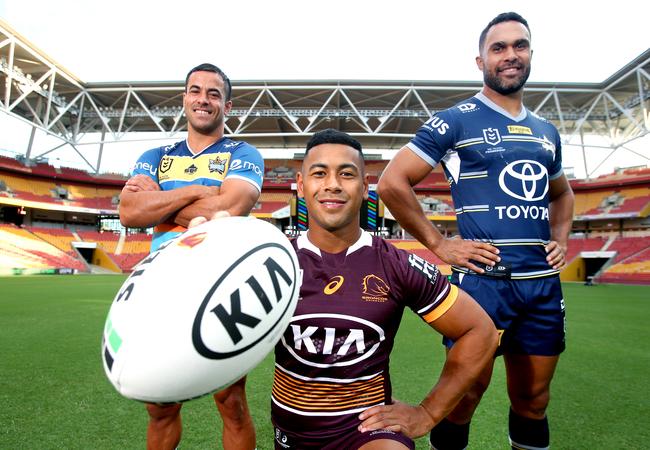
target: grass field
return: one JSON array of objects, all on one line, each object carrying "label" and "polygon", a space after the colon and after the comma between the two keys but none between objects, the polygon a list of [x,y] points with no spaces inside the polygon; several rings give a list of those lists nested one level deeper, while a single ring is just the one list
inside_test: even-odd
[{"label": "grass field", "polygon": [[[100,357],[101,332],[110,303],[124,277],[118,276],[0,277],[0,449],[140,449],[145,447],[146,414],[143,405],[120,397],[105,378]],[[568,347],[560,362],[553,386],[553,397],[549,411],[553,449],[650,449],[650,288],[629,286],[586,286],[570,284],[564,286],[568,321]],[[444,353],[438,336],[411,314],[405,314],[391,362],[395,397],[417,403],[437,378]],[[498,361],[493,382],[475,416],[470,441],[470,449],[507,449],[507,407],[503,365]],[[215,409],[209,397],[187,403],[183,410],[184,434],[180,449],[215,448],[220,427]],[[258,434],[258,449],[273,449],[272,432],[269,419],[272,360],[268,358],[249,375],[248,394]],[[419,439],[418,450],[427,448],[425,439]]]}]

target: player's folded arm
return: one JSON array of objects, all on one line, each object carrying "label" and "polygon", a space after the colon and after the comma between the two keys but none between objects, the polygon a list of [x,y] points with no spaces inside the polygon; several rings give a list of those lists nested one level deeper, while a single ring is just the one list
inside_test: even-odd
[{"label": "player's folded arm", "polygon": [[226,211],[232,216],[244,216],[248,215],[259,198],[260,192],[257,186],[243,179],[229,178],[224,181],[220,187],[214,194],[198,200],[184,207],[174,216],[173,221],[177,224],[183,226],[187,226],[192,219],[199,216],[206,217],[212,217],[216,211]]},{"label": "player's folded arm", "polygon": [[119,214],[122,225],[129,227],[136,227],[141,228],[153,226],[161,223],[165,221],[177,211],[187,205],[207,195],[210,191],[208,187],[197,185],[192,185],[168,191],[144,191],[134,192],[123,190],[120,196]]}]

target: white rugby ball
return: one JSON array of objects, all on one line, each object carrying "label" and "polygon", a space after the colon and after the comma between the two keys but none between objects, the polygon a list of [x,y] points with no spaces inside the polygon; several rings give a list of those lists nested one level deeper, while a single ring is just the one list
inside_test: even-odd
[{"label": "white rugby ball", "polygon": [[124,283],[112,303],[103,332],[102,357],[106,375],[119,393],[128,398],[155,403],[180,402],[220,390],[236,381],[255,367],[274,347],[288,325],[296,307],[301,280],[297,257],[288,239],[272,224],[250,217],[228,217],[211,221],[189,230],[141,262]]}]

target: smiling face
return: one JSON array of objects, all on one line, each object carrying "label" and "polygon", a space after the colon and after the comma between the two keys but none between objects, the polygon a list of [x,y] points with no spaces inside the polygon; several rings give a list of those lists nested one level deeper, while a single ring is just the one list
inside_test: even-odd
[{"label": "smiling face", "polygon": [[321,144],[311,148],[304,159],[301,172],[297,174],[298,195],[304,197],[309,215],[309,235],[333,233],[339,235],[344,235],[348,234],[358,236],[361,204],[368,195],[368,182],[367,177],[364,173],[364,164],[359,151],[346,145],[340,144]]},{"label": "smiling face", "polygon": [[224,116],[229,113],[232,105],[231,101],[226,101],[224,82],[220,75],[216,73],[207,71],[198,71],[191,74],[188,80],[186,92],[184,94],[184,108],[188,123],[188,129],[206,135],[212,135],[218,133],[223,134]]},{"label": "smiling face", "polygon": [[476,58],[477,67],[483,72],[485,86],[499,94],[506,96],[520,91],[527,80],[530,73],[532,52],[530,46],[530,34],[524,25],[516,21],[506,21],[493,26],[488,32],[480,56]]}]

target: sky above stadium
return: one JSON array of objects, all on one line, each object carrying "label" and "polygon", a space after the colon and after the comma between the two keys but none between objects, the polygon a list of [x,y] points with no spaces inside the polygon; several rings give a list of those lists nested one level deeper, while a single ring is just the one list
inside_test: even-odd
[{"label": "sky above stadium", "polygon": [[637,1],[621,0],[606,7],[588,6],[583,2],[549,0],[542,2],[464,0],[448,2],[405,0],[332,0],[317,2],[301,0],[250,1],[151,1],[115,0],[108,2],[77,0],[36,1],[0,0],[0,16],[31,42],[84,81],[181,80],[190,67],[205,61],[216,63],[234,80],[301,79],[460,80],[481,80],[481,75],[474,65],[479,31],[499,12],[514,10],[526,17],[531,27],[534,55],[531,81],[571,81],[598,82],[605,79],[648,48],[647,19],[650,8]]},{"label": "sky above stadium", "polygon": [[[323,3],[304,0],[175,1],[163,0],[114,0],[107,2],[80,0],[0,0],[0,17],[26,39],[84,82],[115,81],[154,81],[183,80],[188,69],[202,62],[212,62],[220,66],[234,81],[241,80],[458,80],[481,81],[482,75],[475,66],[480,31],[497,13],[513,10],[523,15],[530,23],[534,54],[530,81],[557,82],[601,82],[622,68],[650,47],[646,24],[650,8],[641,1],[623,0],[604,6],[589,6],[584,2],[549,0],[543,2],[502,0],[485,1],[473,0],[442,2],[418,0],[329,0]],[[164,144],[158,141],[109,144],[105,149],[102,169],[126,173],[142,150]],[[13,133],[0,133],[0,152],[4,154],[25,153],[31,127],[0,113],[0,129],[11,129]],[[615,168],[649,163],[647,159],[623,150],[601,167],[596,174],[611,171]],[[576,168],[576,177],[585,176],[580,152],[575,148],[565,151],[565,166]],[[65,147],[50,155],[63,165],[78,166],[80,158],[69,148]],[[37,134],[34,145],[37,155],[59,144],[57,139]],[[629,145],[647,155],[650,135]],[[276,153],[264,157],[283,157]]]}]

